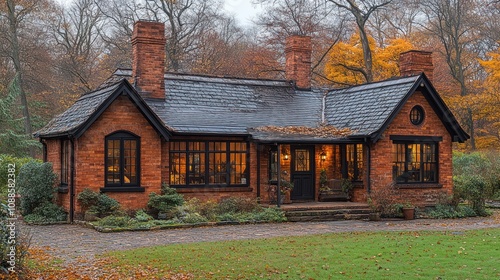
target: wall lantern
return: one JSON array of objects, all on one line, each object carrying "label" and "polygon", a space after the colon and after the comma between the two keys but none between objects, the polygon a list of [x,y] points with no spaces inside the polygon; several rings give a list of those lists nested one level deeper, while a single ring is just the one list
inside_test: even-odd
[{"label": "wall lantern", "polygon": [[322,162],[325,162],[326,160],[327,155],[326,154],[323,150],[320,154],[320,158]]},{"label": "wall lantern", "polygon": [[289,154],[288,150],[284,147],[282,148],[282,152],[284,160],[288,160],[289,158]]}]

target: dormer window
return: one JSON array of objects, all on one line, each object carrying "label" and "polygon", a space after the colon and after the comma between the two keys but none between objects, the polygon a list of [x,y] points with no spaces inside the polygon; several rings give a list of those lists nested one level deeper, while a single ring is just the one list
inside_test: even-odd
[{"label": "dormer window", "polygon": [[421,106],[417,105],[412,108],[410,112],[410,120],[413,125],[421,125],[424,120],[425,114],[423,109]]}]

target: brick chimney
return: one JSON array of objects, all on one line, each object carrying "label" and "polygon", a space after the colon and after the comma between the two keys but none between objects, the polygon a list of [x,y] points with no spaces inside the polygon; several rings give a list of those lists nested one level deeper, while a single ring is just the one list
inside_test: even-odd
[{"label": "brick chimney", "polygon": [[312,50],[311,37],[307,36],[293,35],[286,39],[285,54],[286,57],[285,74],[287,80],[293,80],[298,88],[307,89],[311,88],[311,54]]},{"label": "brick chimney", "polygon": [[400,74],[402,76],[418,75],[423,72],[428,77],[431,82],[433,81],[433,76],[434,68],[432,60],[432,52],[415,50],[411,50],[400,54],[399,62]]},{"label": "brick chimney", "polygon": [[164,32],[165,28],[163,23],[146,21],[135,21],[132,37],[132,50],[133,54],[132,73],[132,78],[137,90],[144,97],[150,98],[165,99],[164,75],[165,59],[165,45],[166,41]]}]

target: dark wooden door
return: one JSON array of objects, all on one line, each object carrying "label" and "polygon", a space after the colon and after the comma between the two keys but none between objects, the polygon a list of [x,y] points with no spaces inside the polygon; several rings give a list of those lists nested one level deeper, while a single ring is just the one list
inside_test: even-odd
[{"label": "dark wooden door", "polygon": [[314,146],[292,146],[291,149],[292,156],[291,159],[291,179],[294,184],[293,190],[291,193],[291,200],[307,200],[314,199]]}]

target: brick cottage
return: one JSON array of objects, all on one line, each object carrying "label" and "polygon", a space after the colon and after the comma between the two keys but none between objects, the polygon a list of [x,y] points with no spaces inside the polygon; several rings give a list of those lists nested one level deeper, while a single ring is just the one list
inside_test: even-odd
[{"label": "brick cottage", "polygon": [[401,76],[393,79],[340,89],[323,89],[311,87],[311,38],[302,36],[291,36],[286,43],[286,80],[269,80],[204,76],[164,72],[165,50],[164,24],[140,21],[135,23],[132,40],[133,50],[133,70],[119,69],[100,87],[81,96],[67,111],[56,117],[36,134],[44,146],[44,158],[51,163],[60,180],[58,201],[70,214],[70,220],[82,211],[75,198],[85,188],[105,193],[116,199],[127,209],[146,208],[149,192],[159,193],[162,183],[168,184],[186,197],[196,197],[202,200],[219,200],[226,197],[247,197],[270,203],[274,194],[270,186],[284,180],[295,183],[290,195],[293,202],[318,201],[321,170],[325,170],[329,180],[349,179],[355,185],[351,200],[365,203],[369,192],[393,185],[401,198],[420,206],[432,205],[440,195],[452,193],[452,142],[465,142],[469,138],[431,84],[433,69],[431,52],[411,51],[401,54],[400,64]]}]

